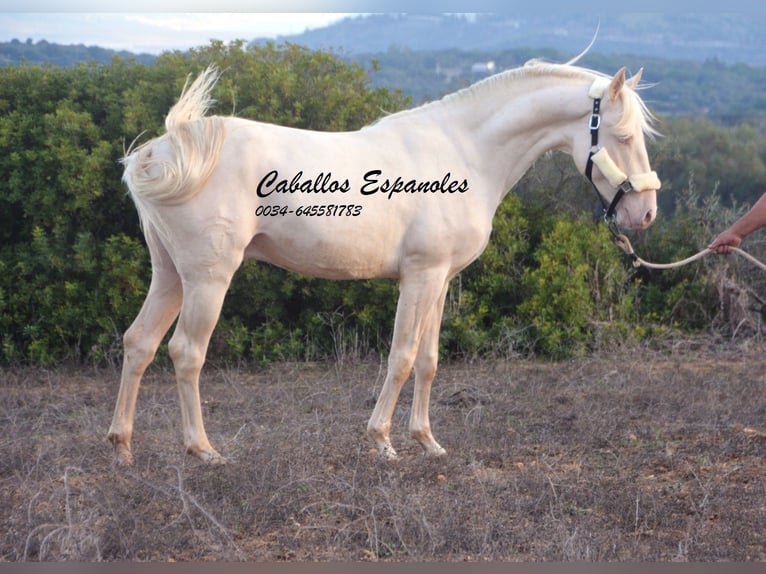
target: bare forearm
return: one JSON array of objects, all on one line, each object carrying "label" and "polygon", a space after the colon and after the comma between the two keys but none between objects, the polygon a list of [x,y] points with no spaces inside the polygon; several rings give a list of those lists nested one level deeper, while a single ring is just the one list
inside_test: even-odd
[{"label": "bare forearm", "polygon": [[756,230],[766,226],[766,193],[755,203],[751,209],[727,229],[718,235],[708,248],[714,252],[720,254],[725,254],[730,252],[732,248],[738,247],[743,239],[748,235]]},{"label": "bare forearm", "polygon": [[730,227],[730,231],[742,238],[759,229],[766,226],[766,194],[764,194],[748,212],[744,215]]}]

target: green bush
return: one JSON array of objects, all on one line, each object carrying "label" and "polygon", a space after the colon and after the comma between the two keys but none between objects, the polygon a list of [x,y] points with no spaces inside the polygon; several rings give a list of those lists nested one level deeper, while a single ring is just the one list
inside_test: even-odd
[{"label": "green bush", "polygon": [[498,208],[493,220],[493,228],[489,243],[479,258],[452,280],[445,307],[441,337],[442,353],[452,357],[471,357],[490,354],[506,355],[515,352],[517,346],[524,346],[514,337],[508,340],[507,334],[517,329],[515,311],[521,296],[521,281],[525,262],[528,256],[528,226],[519,197],[513,193],[509,193]]},{"label": "green bush", "polygon": [[[721,261],[710,256],[706,259],[673,269],[663,270],[642,270],[639,298],[639,309],[643,320],[650,325],[663,325],[673,329],[691,332],[709,329],[718,304],[712,270]],[[677,205],[672,219],[662,213],[654,225],[635,239],[634,247],[643,259],[651,262],[668,263],[680,261],[694,255],[707,246],[716,234],[716,229],[722,231],[726,225],[717,223],[723,220],[727,210],[721,207],[715,193],[707,194],[705,198],[697,191],[693,178],[676,198]]]},{"label": "green bush", "polygon": [[528,268],[523,274],[523,285],[528,296],[517,308],[521,320],[532,325],[535,348],[542,353],[557,358],[584,354],[598,341],[624,341],[631,333],[635,317],[633,306],[633,289],[620,254],[613,244],[607,226],[590,224],[568,218],[560,217],[554,219],[551,229],[543,235],[540,245],[534,253],[535,266]]}]

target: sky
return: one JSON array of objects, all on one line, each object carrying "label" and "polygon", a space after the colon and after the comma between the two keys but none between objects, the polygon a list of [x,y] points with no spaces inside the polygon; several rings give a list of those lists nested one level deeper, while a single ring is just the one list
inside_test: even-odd
[{"label": "sky", "polygon": [[[207,45],[211,39],[230,41],[238,39],[268,38],[299,33],[308,29],[321,28],[345,17],[372,12],[493,12],[500,11],[544,13],[553,6],[566,10],[587,11],[597,15],[613,4],[600,0],[579,0],[574,4],[569,0],[541,0],[531,3],[526,0],[423,0],[415,4],[409,0],[123,0],[123,4],[102,0],[0,0],[0,42],[32,39],[64,44],[81,44],[134,52],[157,54],[169,50],[180,50]],[[720,8],[715,0],[675,0],[672,10],[685,11],[708,11],[703,8],[711,2]],[[641,5],[646,11],[669,11],[667,0],[642,0]],[[726,8],[734,12],[744,0],[727,0]],[[749,10],[755,9],[752,0],[747,0]]]},{"label": "sky", "polygon": [[36,42],[43,39],[53,43],[94,45],[106,48],[142,53],[158,54],[168,50],[182,50],[208,44],[211,39],[230,41],[238,39],[251,40],[257,37],[273,38],[277,36],[300,33],[307,29],[320,28],[354,13],[327,13],[219,12],[171,13],[149,12],[120,13],[72,12],[39,13],[19,12],[0,12],[0,42],[6,42],[16,39],[23,41],[30,39]]},{"label": "sky", "polygon": [[32,40],[36,42],[43,39],[53,43],[93,45],[113,49],[156,54],[169,50],[183,50],[208,44],[211,39],[230,41],[239,39],[268,38],[299,33],[306,30],[324,27],[345,17],[373,12],[402,12],[406,11],[459,12],[471,11],[471,7],[480,4],[487,10],[505,4],[510,0],[422,0],[415,4],[410,0],[124,0],[120,3],[106,0],[0,0],[0,42]]}]

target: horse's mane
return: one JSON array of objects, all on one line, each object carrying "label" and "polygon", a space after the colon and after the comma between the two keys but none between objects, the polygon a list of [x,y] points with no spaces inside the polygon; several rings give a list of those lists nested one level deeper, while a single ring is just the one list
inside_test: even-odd
[{"label": "horse's mane", "polygon": [[[537,59],[526,62],[523,66],[504,71],[481,80],[467,87],[446,95],[439,99],[408,110],[402,111],[382,119],[381,121],[403,115],[415,114],[445,106],[474,101],[482,95],[489,91],[503,90],[505,94],[511,94],[521,86],[521,81],[528,78],[553,77],[564,79],[582,79],[591,81],[597,78],[612,78],[601,72],[573,65],[576,58],[564,64],[552,63]],[[619,123],[614,127],[618,131],[629,131],[627,127],[633,124],[638,114],[642,129],[646,135],[653,136],[659,134],[654,128],[655,119],[635,89],[627,87],[622,93],[631,95],[623,100],[623,115]],[[641,89],[647,86],[641,85],[636,88]]]}]

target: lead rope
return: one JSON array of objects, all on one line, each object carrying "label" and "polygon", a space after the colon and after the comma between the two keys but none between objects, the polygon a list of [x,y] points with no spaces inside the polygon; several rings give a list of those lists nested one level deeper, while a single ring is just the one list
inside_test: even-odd
[{"label": "lead rope", "polygon": [[[629,239],[623,234],[614,234],[615,243],[621,248],[624,253],[632,258],[634,267],[643,266],[652,269],[670,269],[680,267],[692,262],[712,252],[708,247],[704,249],[692,256],[676,262],[663,264],[653,263],[648,262],[636,255]],[[766,271],[766,265],[748,253],[736,247],[732,247],[731,251],[745,258],[762,270]]]}]

